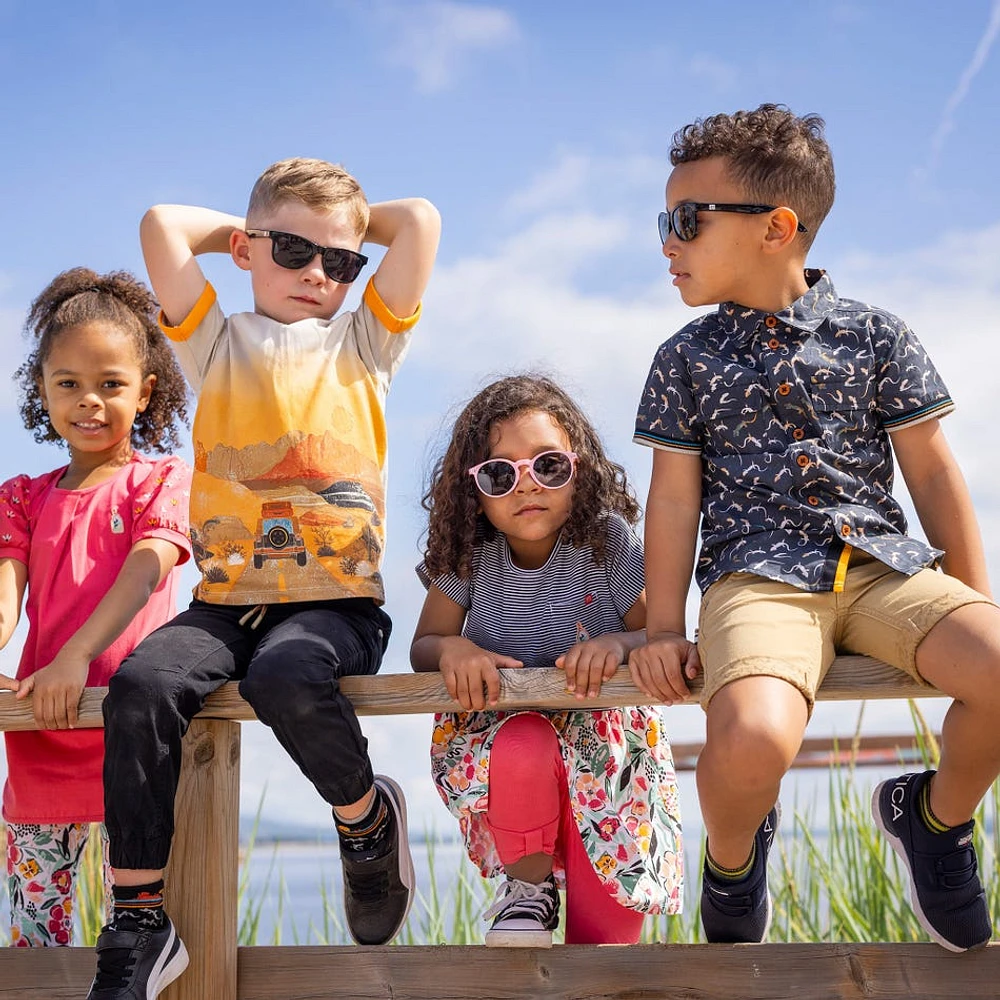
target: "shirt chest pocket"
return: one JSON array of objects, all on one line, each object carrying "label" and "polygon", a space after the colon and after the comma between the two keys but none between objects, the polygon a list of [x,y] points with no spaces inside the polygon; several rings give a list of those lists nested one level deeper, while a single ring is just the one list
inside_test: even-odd
[{"label": "shirt chest pocket", "polygon": [[851,413],[870,408],[870,388],[860,384],[853,376],[832,375],[828,377],[814,376],[810,382],[810,396],[814,409],[820,414]]},{"label": "shirt chest pocket", "polygon": [[695,386],[696,396],[710,451],[713,445],[718,449],[758,447],[771,415],[765,386],[755,372],[739,371],[735,373],[716,374],[705,380],[702,386]]}]

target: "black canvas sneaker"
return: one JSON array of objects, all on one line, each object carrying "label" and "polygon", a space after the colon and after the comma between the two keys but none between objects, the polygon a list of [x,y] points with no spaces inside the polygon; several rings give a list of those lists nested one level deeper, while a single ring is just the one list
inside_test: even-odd
[{"label": "black canvas sneaker", "polygon": [[484,915],[484,919],[494,919],[485,939],[485,945],[492,947],[531,947],[548,948],[552,946],[553,930],[558,926],[560,903],[553,876],[549,875],[542,883],[531,883],[508,876],[499,888],[496,898]]}]

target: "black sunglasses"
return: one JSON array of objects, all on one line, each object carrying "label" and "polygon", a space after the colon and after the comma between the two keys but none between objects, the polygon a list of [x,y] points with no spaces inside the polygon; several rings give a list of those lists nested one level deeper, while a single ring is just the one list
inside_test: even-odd
[{"label": "black sunglasses", "polygon": [[[702,211],[729,212],[745,214],[761,214],[774,210],[777,206],[754,204],[731,204],[684,202],[677,205],[672,211],[658,213],[658,227],[661,243],[665,244],[671,233],[675,233],[680,241],[686,242],[694,239],[698,232],[697,212]],[[797,232],[809,232],[800,221],[797,226]]]},{"label": "black sunglasses", "polygon": [[300,236],[285,232],[270,230],[246,229],[249,238],[270,238],[272,242],[272,259],[280,267],[295,270],[302,269],[311,263],[317,254],[321,254],[324,273],[334,281],[343,284],[350,284],[356,279],[368,260],[367,256],[345,248],[320,246]]}]

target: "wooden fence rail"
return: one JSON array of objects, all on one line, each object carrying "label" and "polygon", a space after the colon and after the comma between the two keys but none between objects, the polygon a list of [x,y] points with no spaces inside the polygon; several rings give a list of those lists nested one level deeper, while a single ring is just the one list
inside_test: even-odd
[{"label": "wooden fence rail", "polygon": [[[323,998],[442,1000],[541,997],[593,1000],[656,998],[795,998],[997,997],[1000,993],[1000,945],[957,957],[934,945],[839,944],[693,945],[608,947],[572,946],[547,950],[501,951],[479,947],[237,947],[237,911],[240,723],[255,717],[231,683],[211,696],[187,734],[176,811],[176,834],[167,875],[167,906],[192,955],[189,970],[162,995],[163,1000],[316,1000]],[[0,949],[0,1000],[82,1000],[94,971],[94,955],[90,949]],[[438,674],[392,674],[344,680],[343,687],[360,715],[413,714],[455,709]],[[819,691],[820,700],[908,698],[937,695],[887,665],[863,657],[839,656]],[[582,703],[564,690],[561,672],[553,670],[502,670],[500,708],[574,708]],[[603,688],[601,697],[583,702],[589,708],[647,703],[623,667]],[[29,704],[0,693],[0,731],[35,729]],[[80,727],[101,727],[102,689],[85,691],[80,710]]]}]

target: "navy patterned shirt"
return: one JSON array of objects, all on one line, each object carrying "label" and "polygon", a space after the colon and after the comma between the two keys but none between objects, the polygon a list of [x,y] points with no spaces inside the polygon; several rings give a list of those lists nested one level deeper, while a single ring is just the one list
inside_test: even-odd
[{"label": "navy patterned shirt", "polygon": [[839,297],[824,271],[806,270],[809,290],[789,307],[773,315],[729,303],[687,325],[656,352],[639,406],[634,441],[657,448],[702,456],[702,543],[695,576],[703,591],[727,571],[748,572],[810,591],[831,590],[846,546],[857,547],[907,575],[938,563],[943,553],[907,535],[904,514],[892,494],[894,468],[889,433],[950,412],[955,406],[942,380],[913,333],[900,319],[875,307]]}]

